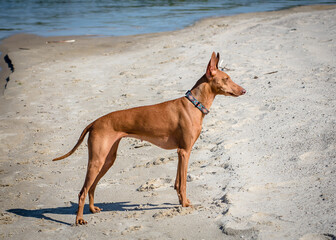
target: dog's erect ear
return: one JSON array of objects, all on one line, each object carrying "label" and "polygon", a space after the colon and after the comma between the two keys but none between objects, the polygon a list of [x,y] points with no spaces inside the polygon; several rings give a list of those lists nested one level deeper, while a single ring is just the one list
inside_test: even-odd
[{"label": "dog's erect ear", "polygon": [[218,55],[216,56],[215,52],[213,52],[211,58],[207,67],[206,74],[207,79],[211,79],[211,77],[215,75],[217,70],[218,70],[219,54],[220,53],[216,54]]}]

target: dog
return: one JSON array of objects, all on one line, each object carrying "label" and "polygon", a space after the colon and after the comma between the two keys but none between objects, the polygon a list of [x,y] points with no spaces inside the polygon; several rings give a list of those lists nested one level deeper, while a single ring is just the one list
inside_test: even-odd
[{"label": "dog", "polygon": [[221,95],[237,97],[246,93],[246,90],[232,81],[229,75],[218,69],[219,53],[213,52],[205,73],[196,83],[192,89],[186,93],[186,95],[177,99],[149,106],[144,106],[112,112],[99,118],[87,126],[83,131],[77,143],[70,152],[60,157],[53,159],[53,161],[64,159],[74,153],[84,139],[85,135],[89,132],[88,143],[89,158],[86,177],[82,188],[78,196],[78,209],[75,224],[78,225],[88,224],[83,218],[83,210],[87,194],[89,194],[89,205],[91,213],[97,213],[102,210],[94,205],[94,195],[96,187],[99,181],[114,163],[117,155],[117,151],[120,140],[125,137],[131,137],[147,141],[164,149],[177,149],[178,157],[178,164],[176,178],[174,187],[177,193],[180,204],[184,207],[191,206],[190,201],[186,196],[186,185],[188,162],[192,148],[201,133],[203,118],[209,113],[209,109],[216,95]]}]

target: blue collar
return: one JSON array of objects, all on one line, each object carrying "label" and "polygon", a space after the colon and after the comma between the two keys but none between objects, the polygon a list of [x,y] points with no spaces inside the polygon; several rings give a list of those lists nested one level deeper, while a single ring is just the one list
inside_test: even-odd
[{"label": "blue collar", "polygon": [[190,90],[188,90],[185,95],[186,98],[205,115],[209,113],[209,110],[200,102],[193,96],[192,95]]}]

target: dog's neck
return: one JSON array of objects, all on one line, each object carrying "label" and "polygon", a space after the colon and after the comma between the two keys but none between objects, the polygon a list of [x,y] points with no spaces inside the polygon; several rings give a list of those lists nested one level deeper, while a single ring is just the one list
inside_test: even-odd
[{"label": "dog's neck", "polygon": [[196,83],[192,89],[191,90],[192,95],[208,109],[210,109],[211,106],[216,95],[212,90],[207,78],[206,79],[206,75],[203,75]]}]

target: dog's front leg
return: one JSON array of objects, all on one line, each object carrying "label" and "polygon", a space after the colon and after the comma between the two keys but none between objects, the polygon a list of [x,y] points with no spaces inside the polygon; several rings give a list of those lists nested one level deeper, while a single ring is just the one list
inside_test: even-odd
[{"label": "dog's front leg", "polygon": [[178,162],[178,166],[175,184],[175,189],[176,189],[180,204],[184,207],[186,207],[190,206],[190,202],[188,198],[187,200],[186,193],[186,187],[187,173],[188,163],[190,155],[190,150],[182,149],[178,149],[178,156],[179,160]]}]

